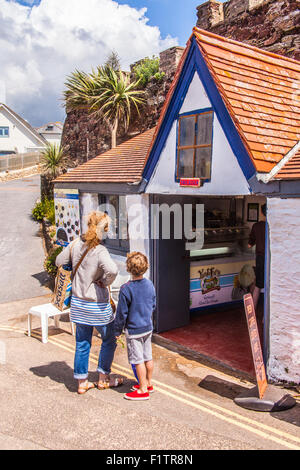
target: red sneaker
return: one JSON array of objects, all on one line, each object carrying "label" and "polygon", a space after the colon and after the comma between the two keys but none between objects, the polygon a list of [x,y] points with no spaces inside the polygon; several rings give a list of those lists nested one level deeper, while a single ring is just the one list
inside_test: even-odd
[{"label": "red sneaker", "polygon": [[[140,389],[140,385],[138,384],[134,385],[133,386],[131,389],[133,391],[138,390]],[[147,387],[148,393],[153,393],[154,391],[154,390],[153,386],[149,386],[151,387]]]},{"label": "red sneaker", "polygon": [[143,400],[148,400],[149,398],[149,394],[148,392],[144,393],[139,393],[138,390],[135,390],[135,391],[128,393],[127,392],[124,396],[125,399],[134,401]]}]

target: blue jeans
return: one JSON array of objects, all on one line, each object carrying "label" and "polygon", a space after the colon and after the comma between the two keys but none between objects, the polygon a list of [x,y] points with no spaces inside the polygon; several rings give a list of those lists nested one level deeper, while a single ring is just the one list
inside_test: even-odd
[{"label": "blue jeans", "polygon": [[[91,346],[93,330],[93,326],[85,325],[77,323],[76,326],[76,349],[74,363],[74,379],[86,379],[88,376],[89,357]],[[104,374],[109,374],[111,371],[111,366],[117,344],[114,329],[114,321],[104,326],[95,326],[96,330],[101,334],[102,343],[99,355],[98,366],[97,371]]]}]

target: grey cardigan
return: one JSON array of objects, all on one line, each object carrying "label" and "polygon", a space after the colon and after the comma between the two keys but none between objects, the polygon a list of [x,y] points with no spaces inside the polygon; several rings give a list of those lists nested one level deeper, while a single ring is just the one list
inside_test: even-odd
[{"label": "grey cardigan", "polygon": [[[105,303],[109,303],[109,292],[107,286],[111,285],[115,279],[118,273],[118,269],[111,257],[107,249],[102,245],[98,246],[90,250],[82,261],[72,282],[72,295],[80,299],[93,302]],[[72,263],[73,271],[87,248],[86,244],[81,239],[77,239],[69,245],[56,257],[56,265],[59,266]],[[94,282],[100,280],[106,288],[98,287]]]}]

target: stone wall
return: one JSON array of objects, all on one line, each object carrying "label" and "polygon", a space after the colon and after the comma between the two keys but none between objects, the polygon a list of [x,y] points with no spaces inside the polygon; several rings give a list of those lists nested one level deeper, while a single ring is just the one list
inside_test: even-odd
[{"label": "stone wall", "polygon": [[[67,117],[65,121],[62,139],[62,145],[68,148],[69,154],[74,166],[83,163],[96,156],[108,150],[111,142],[109,129],[104,121],[90,114],[85,110],[67,112]],[[145,92],[145,97],[146,103],[141,110],[140,117],[134,110],[131,119],[131,123],[127,132],[121,126],[118,135],[117,143],[119,144],[155,126],[157,122],[168,91],[173,79],[178,64],[184,50],[184,47],[173,47],[160,53],[160,71],[166,74],[160,82],[153,78],[146,87]]]},{"label": "stone wall", "polygon": [[263,49],[300,60],[300,0],[230,0],[224,3],[215,0],[211,0],[197,7],[198,15],[198,19],[197,26],[215,33],[239,41],[244,42]]},{"label": "stone wall", "polygon": [[[198,20],[197,26],[223,36],[253,45],[269,51],[295,58],[300,60],[300,25],[300,0],[230,0],[224,3],[215,0],[211,0],[197,7]],[[69,153],[74,165],[84,162],[104,152],[110,148],[110,133],[105,123],[82,109],[81,111],[68,112],[63,131],[62,144],[69,149]],[[178,64],[184,50],[182,47],[173,47],[160,53],[160,71],[165,72],[165,76],[159,83],[154,79],[146,86],[146,104],[141,111],[141,117],[133,113],[130,126],[127,133],[121,128],[118,135],[118,144],[156,125],[164,102]]]}]

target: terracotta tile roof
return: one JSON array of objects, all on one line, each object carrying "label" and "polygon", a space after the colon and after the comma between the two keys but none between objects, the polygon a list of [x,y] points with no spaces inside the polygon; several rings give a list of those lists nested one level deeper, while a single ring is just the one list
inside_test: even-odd
[{"label": "terracotta tile roof", "polygon": [[212,76],[241,137],[258,172],[265,173],[270,171],[297,143],[300,139],[300,62],[278,55],[195,28],[193,33]]},{"label": "terracotta tile roof", "polygon": [[133,183],[141,180],[143,170],[147,154],[154,134],[155,127],[141,134],[100,155],[62,175],[55,180],[55,183],[64,182],[95,182],[104,183],[109,182],[114,183]]},{"label": "terracotta tile roof", "polygon": [[285,179],[289,180],[298,179],[300,178],[300,148],[291,159],[281,168],[277,174],[276,173],[275,179]]}]

